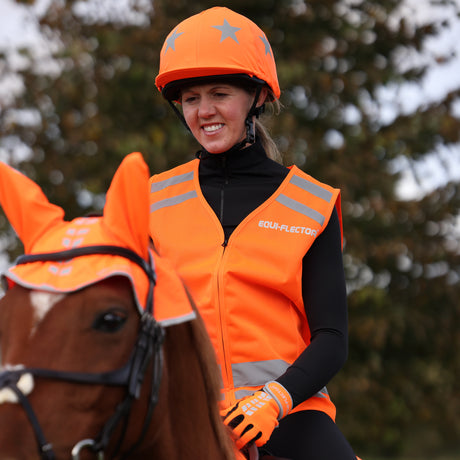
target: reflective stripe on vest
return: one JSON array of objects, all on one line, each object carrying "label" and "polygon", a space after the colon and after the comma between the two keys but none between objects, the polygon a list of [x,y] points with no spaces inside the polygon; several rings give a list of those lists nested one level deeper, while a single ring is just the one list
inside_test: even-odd
[{"label": "reflective stripe on vest", "polygon": [[197,197],[197,191],[191,191],[186,193],[182,194],[166,199],[153,203],[150,207],[150,211],[151,213],[157,210],[162,208],[176,205],[193,198]]},{"label": "reflective stripe on vest", "polygon": [[[281,194],[275,199],[281,204],[314,220],[322,226],[326,218],[325,216],[313,209],[283,194]],[[315,196],[329,203],[334,195],[330,191],[318,185],[304,179],[296,175],[293,175],[290,182]]]},{"label": "reflective stripe on vest", "polygon": [[186,173],[172,177],[156,183],[152,183],[151,186],[151,193],[159,191],[164,189],[172,185],[175,185],[192,180],[193,178],[194,172],[192,171],[187,173]]},{"label": "reflective stripe on vest", "polygon": [[[232,368],[233,380],[235,387],[251,387],[262,386],[268,381],[275,379],[284,373],[290,365],[290,364],[282,360],[266,360],[264,361],[237,363],[232,364]],[[235,393],[236,399],[252,394],[254,390],[238,390]],[[324,387],[314,395],[316,397],[325,398],[328,394],[327,388]]]},{"label": "reflective stripe on vest", "polygon": [[254,386],[264,385],[268,381],[273,380],[285,372],[289,365],[286,361],[278,359],[273,360],[269,360],[253,362],[234,363],[232,366],[233,379],[235,387]]},{"label": "reflective stripe on vest", "polygon": [[289,182],[299,187],[317,197],[329,203],[333,196],[331,192],[322,187],[304,179],[296,175],[295,174]]},{"label": "reflective stripe on vest", "polygon": [[276,199],[276,201],[283,205],[312,219],[319,223],[321,226],[324,224],[325,218],[322,214],[295,200],[286,196],[287,195],[280,194]]}]

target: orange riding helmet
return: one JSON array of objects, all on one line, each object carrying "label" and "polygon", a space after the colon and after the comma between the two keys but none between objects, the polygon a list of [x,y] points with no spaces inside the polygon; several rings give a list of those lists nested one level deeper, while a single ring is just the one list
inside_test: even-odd
[{"label": "orange riding helmet", "polygon": [[225,7],[213,7],[188,18],[175,27],[166,38],[161,51],[159,72],[155,81],[157,87],[167,100],[178,100],[178,89],[185,83],[210,79],[215,80],[221,77],[227,80],[243,79],[258,85],[265,84],[270,88],[275,98],[279,98],[280,92],[273,52],[264,32],[253,22],[247,18]]}]

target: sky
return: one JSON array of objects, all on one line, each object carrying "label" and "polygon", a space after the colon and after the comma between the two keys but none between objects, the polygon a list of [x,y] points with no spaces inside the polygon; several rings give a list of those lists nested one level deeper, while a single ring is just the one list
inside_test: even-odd
[{"label": "sky", "polygon": [[[446,25],[438,36],[425,42],[423,55],[409,55],[405,54],[400,57],[402,67],[419,63],[429,64],[430,68],[421,85],[407,83],[381,88],[378,94],[379,104],[376,109],[383,124],[391,123],[399,113],[410,114],[425,104],[441,99],[450,91],[460,89],[460,22],[455,13],[455,6],[460,7],[460,0],[452,0],[451,5],[440,5],[439,1],[421,0],[401,0],[398,11],[390,20],[395,22],[402,17],[414,25],[422,25],[434,19],[444,20]],[[17,49],[23,46],[31,47],[38,56],[47,72],[60,72],[50,58],[51,53],[50,44],[42,39],[38,31],[36,17],[45,12],[50,0],[35,0],[33,7],[16,3],[12,0],[0,0],[0,50],[6,52],[9,68],[19,69],[26,64]],[[448,181],[460,181],[460,146],[449,147],[440,146],[438,150],[415,165],[422,182],[416,182],[404,157],[394,162],[394,171],[402,172],[402,180],[399,185],[399,196],[403,199],[419,198]],[[2,101],[7,102],[22,91],[23,87],[21,78],[13,73],[3,74],[0,60],[0,109]],[[115,9],[125,9],[131,0],[98,0],[98,5],[104,10],[104,14]],[[95,0],[88,0],[77,5],[81,10],[91,8]],[[136,0],[139,7],[151,8],[150,0]],[[18,147],[17,153],[18,157],[28,157],[27,149]],[[23,114],[25,122],[34,123],[33,114]],[[460,99],[454,108],[454,114],[460,118]],[[142,15],[129,17],[133,22],[142,21]],[[362,0],[342,0],[348,4],[356,4]],[[0,160],[2,155],[0,145]]]}]

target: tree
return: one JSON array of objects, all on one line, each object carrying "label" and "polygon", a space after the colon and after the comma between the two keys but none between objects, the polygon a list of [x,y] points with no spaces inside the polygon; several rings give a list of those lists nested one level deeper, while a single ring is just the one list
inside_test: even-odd
[{"label": "tree", "polygon": [[[455,378],[460,372],[460,362],[455,354],[460,344],[460,307],[457,299],[460,265],[457,218],[460,199],[459,184],[452,181],[417,199],[403,200],[397,194],[400,172],[394,166],[404,161],[416,171],[418,162],[436,153],[441,146],[455,146],[459,143],[460,123],[451,110],[460,93],[450,92],[443,100],[424,104],[412,113],[396,113],[390,121],[381,120],[379,90],[407,82],[420,82],[427,70],[427,65],[401,68],[400,59],[420,51],[428,38],[440,33],[448,24],[434,20],[423,26],[415,26],[405,17],[396,16],[401,2],[394,0],[326,0],[232,1],[227,6],[253,19],[269,36],[277,63],[284,108],[280,116],[266,120],[289,165],[294,163],[324,182],[341,188],[345,240],[344,256],[349,293],[350,349],[348,364],[329,386],[338,408],[338,422],[359,453],[396,455],[402,453],[419,454],[457,446],[460,435],[460,392]],[[153,173],[187,160],[197,147],[154,88],[161,43],[178,21],[215,4],[207,0],[196,2],[155,0],[153,7],[147,2],[134,2],[132,15],[117,16],[117,8],[82,12],[82,2],[53,2],[42,21],[43,32],[60,44],[54,56],[61,68],[57,75],[37,74],[33,55],[30,67],[22,72],[26,89],[23,95],[0,113],[1,136],[16,136],[33,151],[32,157],[16,165],[41,184],[50,199],[66,209],[68,218],[101,209],[104,193],[119,162],[129,151],[142,150]],[[10,122],[17,108],[37,111],[41,122],[32,127]],[[446,1],[444,6],[453,10],[455,5]]]}]

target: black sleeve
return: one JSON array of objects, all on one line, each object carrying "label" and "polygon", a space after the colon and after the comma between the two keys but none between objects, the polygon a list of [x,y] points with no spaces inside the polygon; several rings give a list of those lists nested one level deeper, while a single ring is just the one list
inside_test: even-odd
[{"label": "black sleeve", "polygon": [[284,374],[277,379],[290,393],[294,402],[294,406],[306,400],[323,388],[345,363],[348,353],[348,327],[346,289],[342,258],[340,226],[337,212],[335,209],[329,222],[324,230],[314,243],[303,259],[302,290],[306,314],[311,333],[311,342]]}]

